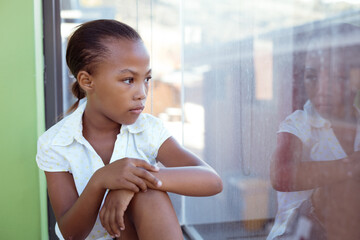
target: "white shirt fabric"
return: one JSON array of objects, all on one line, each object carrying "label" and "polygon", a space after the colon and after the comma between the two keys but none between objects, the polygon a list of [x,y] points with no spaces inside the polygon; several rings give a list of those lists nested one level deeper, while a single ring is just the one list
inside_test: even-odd
[{"label": "white shirt fabric", "polygon": [[[48,172],[70,172],[73,176],[78,194],[80,195],[86,186],[89,180],[95,171],[104,166],[103,161],[82,134],[82,118],[84,110],[86,106],[86,102],[78,107],[74,112],[56,124],[45,132],[38,140],[38,146],[36,160],[39,168]],[[141,114],[133,125],[122,125],[120,132],[117,137],[111,158],[110,163],[126,157],[145,160],[151,164],[156,164],[156,159],[158,151],[163,142],[171,136],[160,120],[148,114]],[[92,230],[86,239],[112,239],[103,227],[98,217]],[[56,232],[59,238],[63,238],[56,223]]]},{"label": "white shirt fabric", "polygon": [[[280,125],[278,133],[285,132],[290,133],[298,137],[303,142],[303,153],[304,159],[308,159],[308,161],[323,161],[334,160],[344,158],[347,156],[337,139],[331,127],[331,123],[327,120],[323,118],[318,114],[310,101],[307,101],[304,106],[304,110],[297,110],[286,118]],[[306,190],[308,191],[288,192],[277,192],[278,202],[278,210],[273,228],[267,238],[267,240],[271,240],[278,236],[281,236],[289,226],[289,223],[293,217],[295,217],[296,210],[305,200],[309,199],[312,194],[313,190]],[[359,121],[358,119],[357,126],[356,136],[354,144],[354,150],[359,152],[360,146],[360,134]]]}]

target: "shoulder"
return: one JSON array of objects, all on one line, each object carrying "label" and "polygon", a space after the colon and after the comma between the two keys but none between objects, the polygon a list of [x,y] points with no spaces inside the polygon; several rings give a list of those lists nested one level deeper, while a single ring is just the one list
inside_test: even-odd
[{"label": "shoulder", "polygon": [[63,119],[57,123],[41,135],[38,140],[37,145],[36,161],[39,168],[45,171],[52,172],[60,171],[61,172],[66,171],[70,171],[70,167],[69,163],[64,156],[61,148],[60,148],[54,144],[58,138],[59,134],[63,133],[62,129],[65,123],[66,123],[66,119]]},{"label": "shoulder", "polygon": [[142,113],[139,120],[145,124],[147,128],[150,127],[154,127],[156,126],[161,127],[159,126],[163,127],[163,123],[162,120],[150,114],[146,113],[143,114]]},{"label": "shoulder", "polygon": [[307,123],[307,113],[303,110],[297,110],[285,118],[285,120],[280,124],[285,125],[294,125],[298,126],[303,125]]},{"label": "shoulder", "polygon": [[143,131],[144,134],[149,136],[154,140],[152,141],[158,142],[160,146],[165,140],[171,136],[171,134],[168,130],[164,124],[162,120],[150,114],[142,114],[141,116],[144,128]]},{"label": "shoulder", "polygon": [[56,137],[61,130],[63,126],[67,119],[67,117],[66,117],[55,124],[43,133],[38,139],[38,143],[41,143],[45,145],[51,145],[52,142]]},{"label": "shoulder", "polygon": [[308,121],[308,116],[306,112],[306,111],[301,110],[297,110],[291,114],[280,124],[278,133],[289,133],[294,135],[299,138],[304,142],[308,140],[311,136],[311,126]]},{"label": "shoulder", "polygon": [[79,106],[76,110],[61,120],[50,128],[38,138],[40,142],[51,144],[52,142],[56,145],[63,146],[69,145],[73,141],[74,137],[82,134],[82,118],[83,114],[86,104],[86,102]]},{"label": "shoulder", "polygon": [[129,132],[136,135],[142,136],[150,134],[152,135],[156,135],[160,134],[165,131],[166,131],[166,129],[164,125],[160,119],[150,114],[143,113],[145,114],[141,114],[134,124],[130,125],[124,125],[124,129],[128,129]]}]

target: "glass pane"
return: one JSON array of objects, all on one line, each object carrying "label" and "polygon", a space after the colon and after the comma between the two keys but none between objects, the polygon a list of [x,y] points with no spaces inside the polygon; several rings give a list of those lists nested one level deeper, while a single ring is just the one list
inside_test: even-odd
[{"label": "glass pane", "polygon": [[271,39],[259,39],[255,41],[253,33],[256,27],[256,23],[250,5],[245,1],[220,1],[208,4],[204,1],[184,1],[184,78],[185,96],[184,111],[186,121],[184,127],[184,140],[185,146],[196,152],[219,172],[223,180],[224,186],[223,192],[215,197],[203,198],[187,198],[185,203],[187,230],[194,236],[200,235],[202,239],[241,239],[249,237],[264,239],[267,233],[264,229],[269,219],[275,215],[276,207],[276,201],[268,180],[269,154],[274,146],[274,134],[277,116],[274,110],[275,105],[273,89],[273,44]]},{"label": "glass pane", "polygon": [[[270,180],[270,166],[281,168],[287,167],[284,155],[280,160],[285,161],[285,166],[270,163],[272,156],[278,147],[277,138],[280,122],[297,109],[302,109],[308,96],[304,87],[304,69],[309,37],[320,30],[332,32],[331,39],[337,43],[332,47],[332,67],[335,72],[342,71],[341,79],[348,88],[344,88],[342,92],[334,92],[337,87],[328,87],[330,98],[340,95],[348,98],[348,107],[339,108],[348,119],[354,116],[347,112],[351,109],[355,91],[353,86],[348,86],[351,79],[357,84],[358,70],[357,49],[360,39],[355,31],[356,27],[340,30],[336,26],[341,22],[359,25],[358,11],[360,6],[357,2],[343,1],[250,1],[227,0],[213,2],[184,0],[183,4],[184,62],[184,145],[200,155],[221,174],[224,184],[224,191],[215,197],[205,198],[186,198],[185,207],[187,230],[194,238],[211,239],[266,239],[272,227],[273,232],[269,239],[281,232],[287,222],[285,218],[297,217],[299,207],[294,204],[302,202],[305,198],[295,197],[304,193],[303,188],[277,189],[283,191],[293,191],[277,195]],[[317,225],[307,216],[303,216],[287,227],[286,239],[307,239],[307,229],[316,229]],[[320,187],[328,188],[338,176],[328,177],[328,182],[315,182],[324,170],[327,177],[335,169],[325,168],[312,176],[312,182],[305,187],[311,192]],[[358,194],[352,194],[353,200],[338,199],[343,205],[352,204],[349,209],[356,209],[360,206]],[[346,229],[347,224],[351,225],[359,220],[358,215],[353,216],[349,214],[341,217],[345,225],[339,225]],[[319,201],[318,205],[323,205],[335,194],[329,189]],[[336,239],[357,239],[358,236],[340,235],[334,230],[329,232]],[[292,185],[296,174],[300,171],[298,165],[293,165],[289,174]],[[349,48],[341,59],[336,53],[339,47]],[[334,220],[340,215],[339,211],[334,213],[327,209],[323,214],[330,214]],[[301,161],[317,160],[303,153]],[[349,194],[354,187],[351,183],[343,185],[350,189],[342,194]],[[355,136],[356,128],[352,124],[352,131],[346,132]],[[326,218],[322,223],[336,224]],[[335,68],[339,63],[343,63],[340,71]],[[350,234],[356,234],[355,230],[349,228]],[[302,181],[308,181],[310,177],[306,175]],[[313,52],[325,47],[320,45]],[[327,59],[329,55],[323,55],[323,61]],[[342,156],[337,156],[330,160],[338,159]],[[312,152],[316,144],[310,148]]]},{"label": "glass pane", "polygon": [[[140,1],[122,0],[61,0],[63,50],[70,32],[78,24],[92,19],[107,18],[120,20],[138,29],[151,54],[153,73],[151,92],[145,110],[162,119],[168,128],[179,142],[210,164],[223,177],[224,191],[216,196],[200,198],[171,196],[180,221],[189,237],[193,239],[271,239],[282,234],[285,239],[321,239],[321,234],[327,233],[329,239],[360,239],[356,225],[359,221],[360,196],[356,187],[359,169],[356,159],[359,150],[358,119],[360,66],[359,47],[360,4],[356,1],[323,0],[319,1],[299,0],[290,1],[264,0],[253,1],[239,0],[208,1],[202,0],[144,0]],[[68,91],[72,78],[64,79],[64,110],[74,101]]]}]

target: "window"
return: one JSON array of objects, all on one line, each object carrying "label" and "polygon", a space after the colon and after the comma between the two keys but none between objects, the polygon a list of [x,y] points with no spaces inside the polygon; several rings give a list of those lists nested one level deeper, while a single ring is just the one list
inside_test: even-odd
[{"label": "window", "polygon": [[[172,195],[172,199],[184,231],[190,239],[266,239],[274,224],[278,207],[277,193],[272,187],[270,179],[271,158],[277,146],[277,132],[282,121],[297,109],[302,109],[308,97],[304,82],[308,48],[312,33],[320,31],[331,31],[342,22],[355,27],[360,25],[360,5],[357,1],[323,0],[319,1],[299,0],[289,1],[267,0],[252,1],[240,0],[207,1],[203,0],[146,0],[140,1],[120,0],[61,0],[61,35],[63,54],[70,33],[76,25],[92,19],[107,18],[123,21],[138,30],[151,54],[153,73],[153,80],[146,110],[163,120],[170,131],[184,146],[202,158],[217,170],[223,179],[224,189],[222,193],[209,198],[195,198]],[[356,56],[347,50],[348,58],[343,69],[347,74],[345,78],[358,82],[360,65]],[[359,43],[360,39],[355,30],[350,28],[331,35],[344,37],[339,42],[342,48],[350,48]],[[72,80],[63,59],[63,108],[67,109],[74,100],[68,90]],[[333,64],[339,62],[339,57],[333,56]]]}]

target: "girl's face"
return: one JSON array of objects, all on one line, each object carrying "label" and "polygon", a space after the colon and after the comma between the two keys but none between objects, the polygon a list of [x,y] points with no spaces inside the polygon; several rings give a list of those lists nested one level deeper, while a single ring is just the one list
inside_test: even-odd
[{"label": "girl's face", "polygon": [[88,104],[95,110],[106,118],[119,124],[131,125],[135,122],[144,108],[151,76],[150,62],[149,55],[144,45],[141,41],[118,40],[107,40],[105,43],[110,53],[105,60],[97,65],[94,74],[90,75],[92,81],[93,87],[91,92],[87,94],[88,98]]},{"label": "girl's face", "polygon": [[306,58],[304,81],[307,94],[314,107],[322,117],[329,119],[336,117],[343,112],[345,91],[346,78],[344,67],[344,60],[342,54],[335,49],[322,49],[320,45],[319,48],[314,48],[314,50],[309,51]]}]

